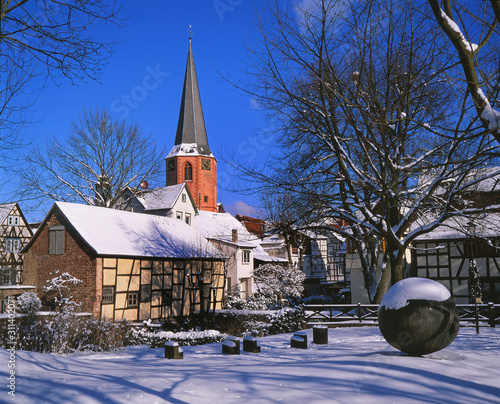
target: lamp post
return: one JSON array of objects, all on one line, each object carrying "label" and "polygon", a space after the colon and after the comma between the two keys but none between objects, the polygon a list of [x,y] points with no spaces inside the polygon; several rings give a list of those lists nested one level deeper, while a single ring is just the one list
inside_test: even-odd
[{"label": "lamp post", "polygon": [[478,313],[477,302],[481,297],[481,291],[479,281],[479,273],[477,265],[473,255],[473,240],[475,236],[476,226],[471,220],[467,227],[467,236],[469,243],[470,250],[469,263],[468,291],[469,300],[469,304],[473,303],[474,305],[476,333],[479,334],[479,328]]}]

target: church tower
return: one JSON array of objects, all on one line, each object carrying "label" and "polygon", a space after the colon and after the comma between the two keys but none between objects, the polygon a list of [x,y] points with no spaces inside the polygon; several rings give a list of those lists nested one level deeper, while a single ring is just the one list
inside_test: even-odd
[{"label": "church tower", "polygon": [[166,185],[169,186],[186,182],[198,209],[209,211],[217,211],[217,162],[209,147],[203,114],[190,38],[189,39],[189,47],[177,131],[174,146],[166,158]]}]

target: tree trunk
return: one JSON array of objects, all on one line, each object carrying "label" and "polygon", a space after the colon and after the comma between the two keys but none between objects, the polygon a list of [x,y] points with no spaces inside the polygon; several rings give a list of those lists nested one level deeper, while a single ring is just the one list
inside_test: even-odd
[{"label": "tree trunk", "polygon": [[391,267],[390,260],[385,257],[384,256],[384,260],[386,264],[381,270],[382,272],[380,276],[380,280],[377,285],[376,292],[371,302],[373,304],[380,304],[381,301],[386,292],[389,290],[391,283]]}]

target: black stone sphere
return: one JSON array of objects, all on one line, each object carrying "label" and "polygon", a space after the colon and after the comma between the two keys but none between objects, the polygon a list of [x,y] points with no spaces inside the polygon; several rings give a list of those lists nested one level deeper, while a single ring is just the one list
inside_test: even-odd
[{"label": "black stone sphere", "polygon": [[379,311],[379,328],[386,341],[395,348],[410,355],[419,356],[439,351],[452,343],[458,334],[459,326],[459,317],[457,309],[451,297],[443,301],[436,301],[424,299],[408,299],[405,306],[395,309],[386,307],[381,304]]}]

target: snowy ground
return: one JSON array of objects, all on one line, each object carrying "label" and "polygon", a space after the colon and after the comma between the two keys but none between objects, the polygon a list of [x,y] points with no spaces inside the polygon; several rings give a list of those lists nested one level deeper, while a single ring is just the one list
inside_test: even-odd
[{"label": "snowy ground", "polygon": [[164,360],[164,349],[149,349],[145,346],[133,347],[115,353],[81,353],[65,356],[20,351],[16,353],[16,397],[9,396],[6,384],[9,356],[7,351],[0,349],[0,376],[4,382],[0,384],[0,402],[33,403],[173,403],[177,404],[188,403],[350,403],[500,403],[500,328],[481,328],[480,335],[476,335],[474,328],[461,328],[457,340],[446,349],[424,357],[410,357],[389,346],[383,339],[377,327],[329,329],[329,345],[312,345],[312,330],[307,330],[310,345],[307,350],[290,348],[290,334],[260,338],[261,353],[253,354],[244,352],[240,355],[223,355],[220,343],[184,348],[184,360]]}]

